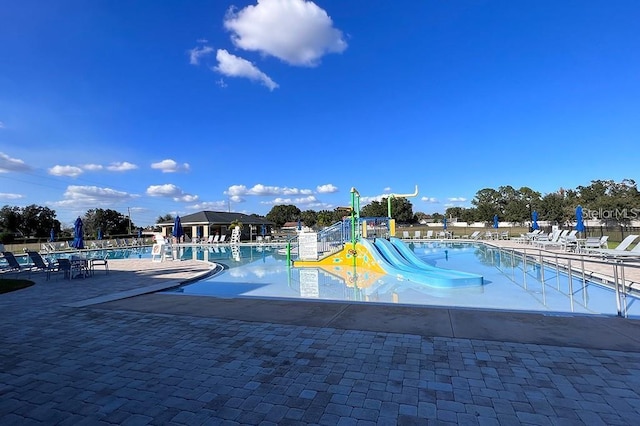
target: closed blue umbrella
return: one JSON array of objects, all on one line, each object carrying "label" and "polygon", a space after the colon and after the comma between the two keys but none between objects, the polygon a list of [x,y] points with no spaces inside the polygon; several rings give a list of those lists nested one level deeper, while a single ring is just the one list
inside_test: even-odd
[{"label": "closed blue umbrella", "polygon": [[51,228],[50,233],[49,243],[50,242],[54,242],[55,240],[55,232],[53,228]]},{"label": "closed blue umbrella", "polygon": [[138,228],[137,236],[139,239],[142,238],[142,228]]},{"label": "closed blue umbrella", "polygon": [[581,233],[585,231],[585,228],[583,218],[583,210],[582,208],[579,204],[576,209],[576,225],[575,229],[579,232]]},{"label": "closed blue umbrella", "polygon": [[261,225],[261,235],[264,237],[266,234],[266,227],[263,223],[263,225]]},{"label": "closed blue umbrella", "polygon": [[97,235],[97,240],[102,240],[103,238],[103,234],[101,228],[98,228]]},{"label": "closed blue umbrella", "polygon": [[539,229],[539,226],[537,222],[538,218],[538,214],[536,210],[534,210],[532,214],[532,229],[536,230]]},{"label": "closed blue umbrella", "polygon": [[497,229],[499,226],[499,219],[497,213],[495,216],[494,214],[493,223],[493,227]]},{"label": "closed blue umbrella", "polygon": [[447,228],[447,221],[446,217],[444,218],[443,219],[443,229],[446,230]]},{"label": "closed blue umbrella", "polygon": [[299,219],[298,218],[297,227],[297,228],[299,232],[302,228],[301,224],[301,220]]},{"label": "closed blue umbrella", "polygon": [[176,239],[180,240],[180,239],[183,235],[183,229],[181,224],[181,220],[179,216],[176,216],[174,223],[172,234]]},{"label": "closed blue umbrella", "polygon": [[83,236],[83,223],[80,217],[78,217],[74,223],[74,239],[72,242],[71,246],[78,249],[83,249],[84,247]]}]

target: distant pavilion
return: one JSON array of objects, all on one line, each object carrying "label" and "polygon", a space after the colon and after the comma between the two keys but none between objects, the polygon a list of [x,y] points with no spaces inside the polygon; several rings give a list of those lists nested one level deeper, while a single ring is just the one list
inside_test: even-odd
[{"label": "distant pavilion", "polygon": [[[206,239],[211,235],[225,235],[229,236],[231,232],[231,223],[238,222],[242,224],[242,235],[248,237],[262,235],[262,234],[269,235],[273,232],[275,224],[262,216],[256,215],[249,215],[241,213],[210,211],[202,211],[180,217],[184,233],[191,239],[198,237]],[[168,237],[172,235],[174,221],[156,224],[161,227],[162,235]]]}]

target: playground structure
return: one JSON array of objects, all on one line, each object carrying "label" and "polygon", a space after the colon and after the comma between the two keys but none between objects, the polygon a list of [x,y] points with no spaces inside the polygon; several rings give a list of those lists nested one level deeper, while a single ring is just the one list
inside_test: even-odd
[{"label": "playground structure", "polygon": [[[359,214],[360,208],[360,195],[355,188],[351,188],[351,217],[335,224],[319,233],[299,234],[287,244],[287,260],[289,265],[297,267],[319,267],[342,278],[349,284],[367,286],[383,275],[391,275],[399,279],[413,282],[436,288],[445,288],[479,286],[483,285],[483,277],[479,275],[435,267],[422,261],[400,240],[395,237],[395,221],[391,215],[391,197],[400,197],[417,196],[418,190],[417,186],[413,194],[389,194],[388,203],[388,217],[361,218]],[[292,247],[298,250],[297,259],[293,260],[291,254]]]}]

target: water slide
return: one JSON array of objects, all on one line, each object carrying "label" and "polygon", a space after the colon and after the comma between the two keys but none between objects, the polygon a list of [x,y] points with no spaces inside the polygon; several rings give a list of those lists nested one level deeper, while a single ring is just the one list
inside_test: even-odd
[{"label": "water slide", "polygon": [[372,241],[363,238],[360,242],[366,247],[371,255],[386,273],[398,278],[438,288],[451,288],[458,287],[479,286],[483,285],[483,276],[465,272],[439,268],[428,264],[419,259],[402,241],[393,238],[389,241],[385,239],[379,238]]}]

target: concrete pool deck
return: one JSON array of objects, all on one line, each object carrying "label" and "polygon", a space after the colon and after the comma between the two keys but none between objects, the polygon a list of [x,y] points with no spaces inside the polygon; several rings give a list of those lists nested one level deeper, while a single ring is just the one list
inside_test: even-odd
[{"label": "concrete pool deck", "polygon": [[0,315],[4,326],[0,338],[0,422],[4,424],[328,424],[544,424],[640,424],[640,321],[608,317],[562,316],[478,310],[275,300],[223,299],[151,293],[208,272],[208,263],[192,261],[155,263],[143,260],[109,261],[110,275],[98,270],[92,278],[68,281],[55,275],[47,282],[42,273],[31,275],[37,285],[0,296]]}]

